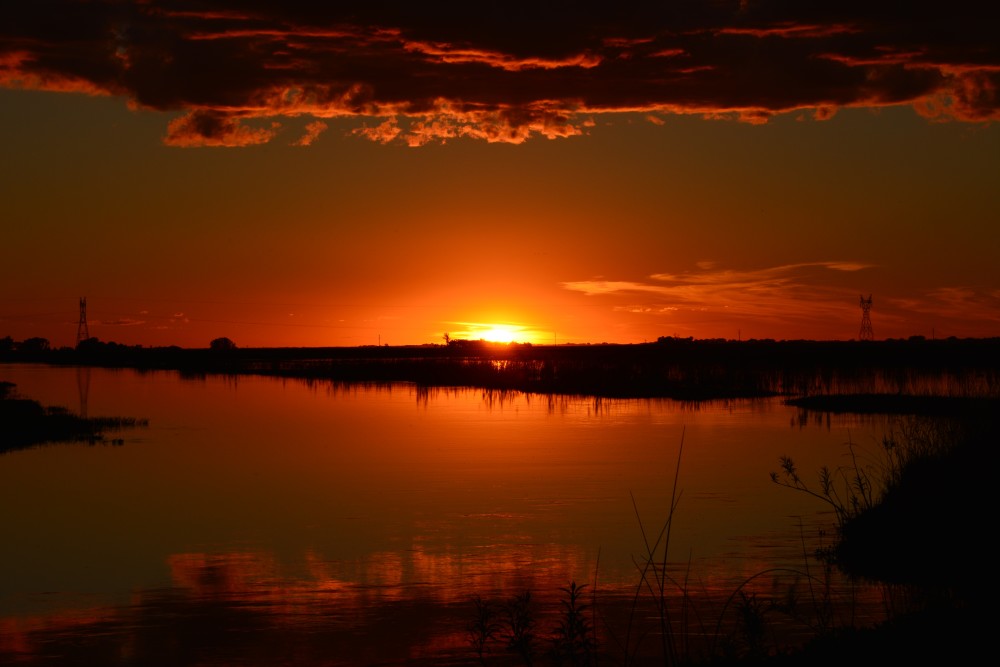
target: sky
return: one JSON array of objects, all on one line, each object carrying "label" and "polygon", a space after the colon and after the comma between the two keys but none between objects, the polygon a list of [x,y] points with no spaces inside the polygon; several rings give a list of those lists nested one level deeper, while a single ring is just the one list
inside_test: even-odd
[{"label": "sky", "polygon": [[56,347],[76,344],[81,297],[86,297],[89,335],[123,344],[201,347],[224,335],[241,347],[441,344],[448,337],[541,343],[638,343],[664,337],[844,340],[860,336],[860,297],[871,295],[874,338],[999,336],[1000,320],[1000,25],[987,3],[728,1],[621,3],[595,8],[568,2],[496,3],[24,0],[4,2],[0,14],[0,337],[46,337]]}]

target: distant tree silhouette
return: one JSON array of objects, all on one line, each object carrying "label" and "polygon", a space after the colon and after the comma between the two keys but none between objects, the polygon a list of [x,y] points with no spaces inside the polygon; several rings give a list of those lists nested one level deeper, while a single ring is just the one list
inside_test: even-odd
[{"label": "distant tree silhouette", "polygon": [[48,339],[40,337],[33,337],[24,340],[18,345],[18,349],[23,352],[44,352],[50,350],[50,343]]},{"label": "distant tree silhouette", "polygon": [[98,352],[102,351],[106,348],[106,344],[102,343],[97,337],[90,337],[77,343],[76,350],[83,352]]},{"label": "distant tree silhouette", "polygon": [[4,353],[11,352],[14,348],[14,341],[11,336],[7,336],[0,339],[0,353]]},{"label": "distant tree silhouette", "polygon": [[215,339],[210,342],[210,349],[213,351],[229,351],[237,349],[236,345],[229,337],[221,337]]}]

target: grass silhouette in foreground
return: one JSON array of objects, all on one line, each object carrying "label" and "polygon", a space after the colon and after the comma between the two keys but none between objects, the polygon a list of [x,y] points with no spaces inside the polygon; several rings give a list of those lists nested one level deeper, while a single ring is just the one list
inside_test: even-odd
[{"label": "grass silhouette in foreground", "polygon": [[15,384],[0,381],[0,422],[2,429],[0,436],[0,453],[56,442],[84,442],[92,444],[124,444],[121,439],[105,439],[105,432],[147,426],[147,420],[122,417],[108,417],[86,418],[76,415],[61,407],[44,406],[37,401],[21,397],[15,391]]}]

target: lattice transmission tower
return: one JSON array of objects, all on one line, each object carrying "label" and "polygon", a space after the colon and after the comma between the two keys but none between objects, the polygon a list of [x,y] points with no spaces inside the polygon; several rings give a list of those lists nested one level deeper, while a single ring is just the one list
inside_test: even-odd
[{"label": "lattice transmission tower", "polygon": [[79,319],[77,335],[77,342],[78,346],[82,342],[90,338],[87,320],[87,315],[86,311],[87,307],[87,302],[85,297],[81,297],[79,303]]},{"label": "lattice transmission tower", "polygon": [[859,335],[859,340],[866,341],[870,341],[874,339],[873,330],[870,316],[870,312],[872,305],[872,298],[871,294],[866,300],[863,294],[860,298],[860,306],[862,310],[862,316]]}]

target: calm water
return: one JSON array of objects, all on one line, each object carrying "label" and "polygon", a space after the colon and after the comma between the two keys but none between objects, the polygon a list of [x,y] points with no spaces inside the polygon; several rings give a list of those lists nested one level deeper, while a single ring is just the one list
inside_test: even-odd
[{"label": "calm water", "polygon": [[[811,604],[804,572],[822,576],[817,562],[802,555],[823,541],[832,520],[818,501],[770,483],[780,455],[792,456],[809,482],[819,466],[843,464],[848,441],[874,452],[884,427],[847,418],[802,419],[797,410],[772,400],[689,405],[663,400],[617,400],[489,394],[473,390],[421,391],[413,387],[353,388],[260,378],[184,380],[176,374],[0,364],[0,379],[15,382],[21,395],[95,416],[147,417],[149,428],[124,432],[124,446],[52,445],[0,455],[0,663],[55,664],[361,664],[472,661],[466,627],[472,616],[471,596],[499,602],[527,589],[535,595],[540,636],[554,626],[560,588],[574,580],[595,587],[602,648],[614,656],[644,553],[642,525],[651,536],[664,524],[682,439],[677,513],[671,530],[670,570],[702,611],[684,627],[703,636],[715,633],[721,603],[752,576],[781,566],[801,573],[757,576],[746,589],[765,599],[797,597],[804,618]],[[833,608],[839,622],[878,617],[879,593],[832,580]],[[806,624],[775,612],[768,617],[790,632]],[[645,593],[632,628],[650,622]]]}]

